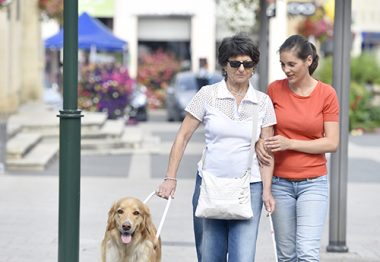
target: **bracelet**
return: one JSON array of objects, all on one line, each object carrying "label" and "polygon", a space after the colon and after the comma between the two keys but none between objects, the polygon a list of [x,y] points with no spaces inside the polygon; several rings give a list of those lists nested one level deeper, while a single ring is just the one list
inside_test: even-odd
[{"label": "bracelet", "polygon": [[166,177],[165,176],[164,181],[169,180],[171,180],[177,182],[177,179],[172,177]]}]

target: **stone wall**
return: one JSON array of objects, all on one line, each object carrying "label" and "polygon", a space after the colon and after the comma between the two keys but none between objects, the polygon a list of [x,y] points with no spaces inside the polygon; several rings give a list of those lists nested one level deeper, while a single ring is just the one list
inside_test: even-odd
[{"label": "stone wall", "polygon": [[0,106],[0,113],[8,114],[16,111],[22,103],[32,100],[38,100],[42,99],[43,87],[42,79],[44,62],[39,17],[38,0],[15,0],[8,6],[0,9]]}]

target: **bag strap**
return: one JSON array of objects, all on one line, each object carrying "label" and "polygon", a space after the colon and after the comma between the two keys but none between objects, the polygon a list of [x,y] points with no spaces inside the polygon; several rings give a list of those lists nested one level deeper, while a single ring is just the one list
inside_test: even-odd
[{"label": "bag strap", "polygon": [[[162,217],[158,228],[156,234],[156,239],[158,239],[160,235],[162,228],[168,212],[168,210],[172,200],[172,197],[169,197],[167,203],[165,207],[164,212]],[[143,202],[145,205],[152,197],[152,196],[156,195],[156,192],[154,190]]]},{"label": "bag strap", "polygon": [[[248,163],[248,168],[250,171],[252,164],[253,159],[253,155],[255,148],[256,139],[257,133],[258,115],[259,114],[258,110],[255,110],[259,107],[258,106],[255,102],[253,105],[252,125],[252,129],[251,144],[251,148]],[[254,92],[256,92],[255,89]]]}]

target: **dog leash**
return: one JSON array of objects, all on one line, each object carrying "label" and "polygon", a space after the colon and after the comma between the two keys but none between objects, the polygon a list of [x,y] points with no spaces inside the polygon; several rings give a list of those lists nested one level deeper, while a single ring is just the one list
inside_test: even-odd
[{"label": "dog leash", "polygon": [[269,219],[271,235],[272,237],[272,241],[274,249],[275,261],[279,261],[278,260],[276,245],[275,234],[274,230],[273,223],[271,215],[271,213],[268,213],[267,216]]},{"label": "dog leash", "polygon": [[[158,228],[156,234],[156,239],[158,239],[160,235],[162,228],[168,212],[168,210],[172,200],[172,197],[169,197],[167,203],[165,207],[164,212],[162,217]],[[154,190],[153,192],[149,194],[149,196],[142,202],[145,204],[154,196],[152,195],[156,195],[156,193]]]}]

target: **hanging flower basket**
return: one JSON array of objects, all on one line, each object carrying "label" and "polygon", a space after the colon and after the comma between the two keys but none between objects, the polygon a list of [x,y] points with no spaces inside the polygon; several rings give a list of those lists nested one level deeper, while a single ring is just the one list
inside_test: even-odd
[{"label": "hanging flower basket", "polygon": [[78,103],[80,108],[89,111],[107,112],[109,119],[116,119],[124,116],[124,111],[128,103],[129,99],[135,80],[130,77],[127,68],[113,64],[90,64],[81,68],[81,79],[78,84],[79,85],[78,89],[79,95]]}]

